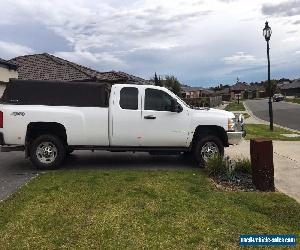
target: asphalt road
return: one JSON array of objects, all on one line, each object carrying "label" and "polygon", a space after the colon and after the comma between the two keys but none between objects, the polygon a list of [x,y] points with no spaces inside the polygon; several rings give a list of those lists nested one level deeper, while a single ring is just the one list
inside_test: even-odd
[{"label": "asphalt road", "polygon": [[[289,103],[285,102],[273,102],[273,111],[274,123],[286,127],[297,130],[300,130],[300,105],[298,104]],[[263,120],[268,121],[269,121],[268,100],[266,99],[262,99],[264,100],[249,100],[245,101],[245,102],[248,107],[253,113],[254,115]]]},{"label": "asphalt road", "polygon": [[[93,153],[89,151],[77,151],[70,155],[60,170],[70,170],[99,169],[97,170],[106,169],[149,169],[153,170],[160,169],[169,169],[195,168],[195,165],[187,159],[181,156],[152,156],[147,153],[112,153],[104,151],[96,151]],[[31,163],[30,161],[24,158],[24,152],[17,152],[1,153],[0,151],[0,201],[5,199],[28,181],[39,173]]]}]

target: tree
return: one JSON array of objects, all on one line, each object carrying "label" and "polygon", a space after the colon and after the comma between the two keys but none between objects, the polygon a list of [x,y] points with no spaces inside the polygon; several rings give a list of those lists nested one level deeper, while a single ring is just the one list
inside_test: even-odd
[{"label": "tree", "polygon": [[154,77],[154,82],[155,86],[161,86],[159,84],[159,80],[157,76],[156,71]]},{"label": "tree", "polygon": [[156,73],[156,71],[154,77],[150,78],[150,81],[154,82],[154,85],[157,86],[163,86],[159,75],[159,78]]},{"label": "tree", "polygon": [[164,80],[163,81],[163,85],[167,88],[169,89],[177,95],[180,95],[181,89],[181,85],[177,78],[174,76],[170,75],[166,75]]},{"label": "tree", "polygon": [[[270,81],[271,85],[271,96],[275,95],[274,94],[279,92],[279,89],[277,85],[277,81],[276,80],[272,80]],[[269,95],[270,91],[269,93],[270,89],[269,86],[268,81],[265,81],[264,84],[264,86],[266,90],[267,95]]]}]

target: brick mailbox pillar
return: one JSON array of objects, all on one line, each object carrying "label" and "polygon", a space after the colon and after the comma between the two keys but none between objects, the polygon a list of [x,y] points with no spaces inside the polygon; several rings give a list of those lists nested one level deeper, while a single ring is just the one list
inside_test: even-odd
[{"label": "brick mailbox pillar", "polygon": [[274,175],[273,152],[273,146],[271,140],[261,139],[252,139],[250,142],[251,168],[252,166],[252,181],[256,188],[261,191],[275,191],[274,179]]}]

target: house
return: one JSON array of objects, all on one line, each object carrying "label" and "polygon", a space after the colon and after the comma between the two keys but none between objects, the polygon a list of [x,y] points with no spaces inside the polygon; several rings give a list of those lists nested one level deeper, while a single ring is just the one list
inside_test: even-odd
[{"label": "house", "polygon": [[238,99],[248,99],[264,97],[265,95],[265,88],[262,86],[256,84],[250,85],[245,83],[239,82],[232,86],[230,86],[229,91],[231,99],[237,100]]},{"label": "house", "polygon": [[186,86],[186,85],[181,87],[181,94],[182,98],[191,99],[205,97],[213,96],[214,94],[214,92],[210,90],[199,87],[194,87]]},{"label": "house", "polygon": [[18,66],[5,60],[0,58],[0,97],[1,97],[6,87],[6,85],[9,81],[10,78],[18,78],[17,67]]},{"label": "house", "polygon": [[108,72],[101,72],[66,60],[47,53],[37,54],[21,56],[12,59],[7,62],[14,64],[18,66],[18,78],[25,80],[43,80],[76,81],[92,81],[114,83],[121,83],[144,84],[149,84],[149,81],[143,79],[123,72],[110,71]]},{"label": "house", "polygon": [[211,107],[215,107],[221,104],[222,100],[221,96],[216,96],[215,92],[211,90],[200,87],[192,87],[185,85],[184,84],[181,88],[181,95],[182,97],[189,105],[199,107],[207,106]]},{"label": "house", "polygon": [[215,94],[221,96],[223,102],[224,101],[230,101],[231,98],[230,89],[231,88],[227,87],[221,90],[218,90],[214,93],[217,93]]},{"label": "house", "polygon": [[293,96],[300,97],[300,79],[296,79],[298,80],[295,80],[289,83],[284,84],[286,85],[281,86],[281,91],[284,95],[289,96]]}]

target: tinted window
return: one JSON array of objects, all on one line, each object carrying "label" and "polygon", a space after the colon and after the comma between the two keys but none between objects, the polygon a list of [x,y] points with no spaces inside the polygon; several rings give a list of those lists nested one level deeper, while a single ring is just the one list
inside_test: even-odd
[{"label": "tinted window", "polygon": [[171,111],[171,106],[172,100],[173,98],[169,95],[163,91],[155,89],[146,89],[145,94],[145,110],[167,111]]},{"label": "tinted window", "polygon": [[125,87],[121,89],[120,96],[120,107],[123,109],[137,110],[138,108],[138,89],[133,87]]}]

